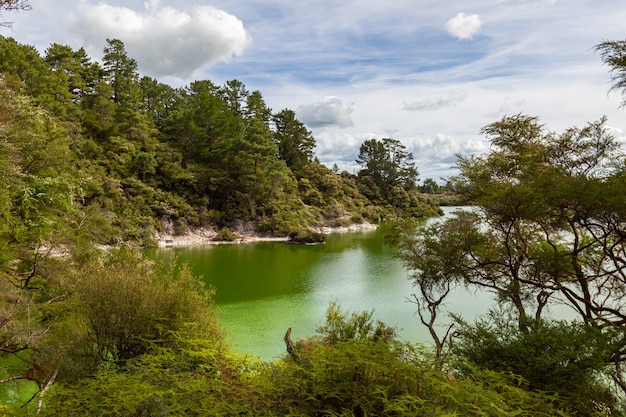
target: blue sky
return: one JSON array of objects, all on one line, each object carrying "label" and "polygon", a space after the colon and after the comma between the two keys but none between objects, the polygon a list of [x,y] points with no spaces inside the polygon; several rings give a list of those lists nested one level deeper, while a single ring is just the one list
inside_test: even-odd
[{"label": "blue sky", "polygon": [[36,47],[42,54],[52,42],[86,48],[92,58],[99,61],[107,38],[122,39],[130,56],[138,61],[140,71],[172,86],[183,86],[194,80],[207,79],[219,84],[232,79],[242,80],[249,90],[259,90],[274,111],[292,108],[317,138],[316,154],[323,163],[353,172],[358,168],[355,161],[360,144],[366,139],[389,137],[400,140],[414,156],[422,179],[453,176],[455,154],[481,154],[489,149],[484,137],[479,136],[480,128],[507,115],[522,113],[539,117],[548,128],[558,132],[605,116],[618,137],[625,135],[626,117],[618,93],[609,93],[609,73],[592,47],[604,40],[625,40],[626,6],[622,0],[376,0],[217,0],[210,2],[195,0],[128,1],[108,0],[31,0],[32,11],[4,15],[14,26],[0,33]]}]

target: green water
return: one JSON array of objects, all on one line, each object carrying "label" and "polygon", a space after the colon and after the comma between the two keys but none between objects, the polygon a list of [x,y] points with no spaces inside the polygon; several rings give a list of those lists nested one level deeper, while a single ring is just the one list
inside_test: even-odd
[{"label": "green water", "polygon": [[[323,322],[329,302],[336,299],[344,310],[359,311],[374,309],[374,317],[397,328],[402,339],[414,342],[429,342],[430,338],[416,315],[416,305],[407,300],[415,291],[400,261],[393,257],[394,249],[384,241],[386,228],[382,227],[375,231],[363,231],[331,234],[324,245],[296,245],[279,242],[269,242],[235,245],[216,245],[155,249],[149,255],[187,262],[195,273],[216,289],[215,300],[219,310],[222,323],[235,350],[268,360],[273,359],[285,352],[283,335],[290,326],[294,339],[313,335],[317,326]],[[484,295],[478,296],[464,292],[451,296],[446,310],[473,316],[486,311],[489,305]]]}]

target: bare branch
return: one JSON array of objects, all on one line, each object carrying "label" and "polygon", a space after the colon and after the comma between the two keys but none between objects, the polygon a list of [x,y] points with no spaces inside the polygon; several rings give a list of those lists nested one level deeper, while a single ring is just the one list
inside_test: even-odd
[{"label": "bare branch", "polygon": [[0,380],[0,384],[4,384],[5,383],[23,379],[28,379],[26,375],[21,375],[19,376],[15,376]]},{"label": "bare branch", "polygon": [[[0,0],[0,17],[5,12],[10,11],[8,12],[19,11],[25,11],[32,10],[28,0]],[[8,22],[6,21],[0,20],[0,26],[8,27],[12,27],[12,22]]]}]

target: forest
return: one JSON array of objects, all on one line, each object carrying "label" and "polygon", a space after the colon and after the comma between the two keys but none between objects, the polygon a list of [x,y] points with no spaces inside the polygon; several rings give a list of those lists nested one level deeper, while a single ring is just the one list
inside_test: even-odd
[{"label": "forest", "polygon": [[[481,130],[493,145],[488,156],[458,156],[458,175],[445,187],[478,208],[427,228],[416,227],[415,219],[440,214],[437,199],[420,191],[433,191],[433,180],[417,187],[418,170],[402,142],[391,138],[366,140],[359,149],[357,174],[327,168],[314,158],[315,138],[288,108],[273,113],[259,91],[248,91],[242,82],[234,79],[219,87],[204,79],[176,89],[139,74],[136,61],[127,55],[122,40],[107,39],[101,64],[89,58],[84,50],[52,43],[43,55],[11,38],[0,37],[0,381],[1,411],[7,415],[94,416],[215,416],[516,415],[623,415],[626,310],[622,302],[626,286],[626,164],[619,140],[602,119],[561,133],[550,132],[537,117],[519,114],[502,118]],[[390,237],[418,290],[414,297],[419,319],[431,332],[434,348],[402,342],[392,327],[373,319],[372,311],[348,312],[332,303],[315,335],[294,342],[286,332],[284,357],[269,363],[236,353],[228,345],[213,306],[212,293],[189,269],[147,260],[140,253],[166,227],[180,234],[201,226],[215,227],[225,239],[250,226],[258,233],[306,240],[313,226],[334,226],[394,219],[398,231]],[[499,297],[491,315],[470,323],[457,316],[449,327],[439,325],[446,295],[455,287],[485,288]],[[624,91],[626,42],[602,42],[596,49],[611,68],[615,90]],[[571,322],[553,321],[546,312],[552,303],[568,304],[578,317]]]},{"label": "forest", "polygon": [[[148,77],[139,77],[136,61],[128,56],[121,40],[107,40],[102,65],[92,61],[82,49],[76,50],[53,43],[42,58],[34,49],[4,37],[0,41],[1,72],[5,74],[2,87],[5,110],[13,132],[40,132],[39,136],[21,139],[14,158],[31,158],[23,162],[33,176],[51,178],[53,170],[57,190],[36,190],[45,193],[64,191],[68,197],[81,203],[75,207],[93,222],[97,218],[111,226],[96,233],[103,244],[132,240],[148,245],[163,225],[169,225],[175,233],[184,233],[187,229],[205,225],[231,229],[236,222],[250,223],[257,232],[283,236],[304,231],[311,225],[334,225],[406,215],[418,216],[437,215],[437,205],[417,191],[417,173],[410,155],[399,141],[391,139],[367,141],[363,146],[363,170],[357,175],[326,168],[314,158],[315,138],[288,108],[275,113],[266,106],[260,91],[249,92],[241,81],[233,80],[220,87],[207,80],[195,81],[186,87],[175,89]],[[26,118],[33,126],[24,126]]]}]

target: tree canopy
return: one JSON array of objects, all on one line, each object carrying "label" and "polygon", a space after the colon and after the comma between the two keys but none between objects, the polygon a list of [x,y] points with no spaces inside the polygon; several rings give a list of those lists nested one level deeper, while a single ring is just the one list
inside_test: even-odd
[{"label": "tree canopy", "polygon": [[[324,206],[307,207],[300,190],[323,193],[322,184],[305,175],[321,169],[344,189],[360,178],[333,171],[321,165],[313,170],[315,139],[291,109],[285,109],[275,113],[268,107],[260,91],[249,91],[241,80],[230,80],[220,87],[207,80],[198,80],[176,89],[139,74],[137,63],[127,52],[120,39],[107,39],[101,64],[90,59],[83,48],[75,50],[69,46],[52,44],[43,57],[33,48],[3,37],[0,41],[0,71],[3,75],[3,87],[25,97],[49,116],[69,124],[69,130],[75,133],[69,151],[87,184],[80,206],[94,208],[110,218],[117,240],[139,240],[146,245],[164,223],[172,223],[178,231],[201,226],[229,227],[236,221],[249,222],[260,231],[282,235],[314,225],[349,218],[376,221],[381,218],[402,215],[408,205],[397,205],[375,210],[368,208],[377,204],[364,195],[344,201],[339,194],[326,201]],[[436,203],[420,195],[411,202],[411,216],[437,215]],[[303,188],[297,183],[304,179]]]},{"label": "tree canopy", "polygon": [[412,153],[406,151],[406,147],[399,141],[391,138],[383,138],[382,140],[372,139],[366,141],[360,146],[357,161],[363,167],[359,172],[359,176],[366,176],[371,177],[374,182],[381,190],[384,196],[388,195],[393,187],[399,186],[408,190],[414,189],[418,174],[413,161],[413,157]]},{"label": "tree canopy", "polygon": [[406,151],[406,147],[398,140],[389,138],[384,138],[380,140],[373,138],[364,142],[360,147],[357,161],[362,167],[358,174],[360,191],[371,200],[381,205],[389,205],[403,210],[408,214],[414,212],[419,213],[422,209],[417,186],[418,172],[415,166],[412,153]]}]

